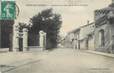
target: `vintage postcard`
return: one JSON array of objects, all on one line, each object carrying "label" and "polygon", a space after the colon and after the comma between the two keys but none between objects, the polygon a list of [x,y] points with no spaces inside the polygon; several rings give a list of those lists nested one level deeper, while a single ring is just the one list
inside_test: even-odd
[{"label": "vintage postcard", "polygon": [[0,0],[0,73],[114,73],[114,19],[114,0]]}]

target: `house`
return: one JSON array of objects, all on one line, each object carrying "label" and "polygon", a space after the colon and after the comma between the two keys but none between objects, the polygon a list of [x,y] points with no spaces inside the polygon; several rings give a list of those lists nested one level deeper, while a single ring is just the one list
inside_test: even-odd
[{"label": "house", "polygon": [[68,35],[66,37],[64,42],[67,44],[63,46],[67,47],[69,46],[70,48],[79,49],[90,49],[94,50],[94,30],[95,26],[93,21],[92,23],[87,23],[87,24],[76,29],[68,33]]},{"label": "house", "polygon": [[114,1],[112,1],[112,2],[108,7],[101,9],[95,10],[94,15],[95,13],[95,47],[97,51],[105,52],[114,53]]},{"label": "house", "polygon": [[[103,52],[110,53],[114,53],[114,0],[112,0],[112,3],[107,7],[100,9],[98,9],[94,11],[94,23],[89,23],[86,25],[82,26],[77,29],[72,31],[71,33],[70,31],[70,35],[72,33],[74,35],[73,39],[73,43],[72,43],[74,47],[72,48],[82,49],[86,49],[98,51]],[[68,36],[70,37],[68,33],[67,38]]]},{"label": "house", "polygon": [[67,35],[61,42],[62,45],[67,48],[73,48],[72,40],[74,37],[74,33],[69,32]]},{"label": "house", "polygon": [[93,21],[92,23],[88,23],[88,24],[81,27],[80,28],[79,41],[80,39],[80,49],[89,49],[94,50],[94,32],[95,26]]}]

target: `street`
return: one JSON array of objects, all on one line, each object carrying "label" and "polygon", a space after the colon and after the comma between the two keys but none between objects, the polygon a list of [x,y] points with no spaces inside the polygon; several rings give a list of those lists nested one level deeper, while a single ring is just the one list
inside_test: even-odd
[{"label": "street", "polygon": [[57,49],[43,53],[42,52],[39,57],[39,55],[37,52],[31,52],[33,56],[34,54],[34,59],[38,59],[39,58],[39,60],[37,60],[33,61],[28,64],[23,65],[10,70],[6,72],[3,73],[114,73],[114,65],[113,61],[114,63],[114,58],[104,56],[90,53],[88,53],[82,50],[82,51],[70,49]]}]

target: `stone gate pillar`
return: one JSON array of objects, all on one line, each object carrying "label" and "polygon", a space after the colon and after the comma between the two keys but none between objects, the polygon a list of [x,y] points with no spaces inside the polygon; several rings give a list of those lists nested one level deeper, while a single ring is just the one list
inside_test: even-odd
[{"label": "stone gate pillar", "polygon": [[28,48],[28,29],[27,28],[23,28],[23,51],[26,51]]},{"label": "stone gate pillar", "polygon": [[46,48],[46,33],[44,31],[44,51]]},{"label": "stone gate pillar", "polygon": [[43,51],[44,49],[45,51],[46,45],[46,33],[42,31],[40,31],[39,34],[39,45]]},{"label": "stone gate pillar", "polygon": [[13,29],[13,43],[12,48],[13,46],[13,51],[17,51],[19,49],[19,45],[18,41],[19,35],[18,36],[19,30],[18,28],[20,27],[16,24],[14,24]]}]

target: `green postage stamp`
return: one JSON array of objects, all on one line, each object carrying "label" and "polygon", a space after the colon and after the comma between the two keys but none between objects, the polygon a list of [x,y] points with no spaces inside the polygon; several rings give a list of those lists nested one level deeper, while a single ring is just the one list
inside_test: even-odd
[{"label": "green postage stamp", "polygon": [[1,0],[0,3],[0,19],[3,20],[14,20],[16,18],[16,14],[15,1],[9,1],[11,0],[5,1],[7,0]]}]

